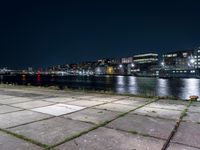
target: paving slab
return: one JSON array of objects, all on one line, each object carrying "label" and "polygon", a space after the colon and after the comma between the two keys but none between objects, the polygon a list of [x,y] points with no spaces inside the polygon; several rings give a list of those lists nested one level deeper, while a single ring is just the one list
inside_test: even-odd
[{"label": "paving slab", "polygon": [[181,115],[181,111],[173,110],[162,109],[156,108],[145,106],[132,112],[130,113],[133,114],[144,115],[154,117],[156,117],[168,119],[179,119],[180,115]]},{"label": "paving slab", "polygon": [[127,105],[136,106],[136,105],[139,106],[143,105],[147,102],[146,101],[132,100],[118,100],[120,101],[115,101],[114,103]]},{"label": "paving slab", "polygon": [[190,105],[193,106],[200,107],[200,101],[196,101],[198,102],[194,102]]},{"label": "paving slab", "polygon": [[56,148],[56,149],[61,150],[161,150],[162,146],[163,146],[164,142],[163,140],[159,140],[154,138],[141,136],[123,132],[111,129],[109,129],[101,127],[96,130],[89,132],[89,133],[75,139],[71,141],[65,143],[57,147]]},{"label": "paving slab", "polygon": [[179,144],[174,143],[170,143],[167,149],[168,150],[200,150],[197,148],[191,147]]},{"label": "paving slab", "polygon": [[165,99],[161,99],[157,102],[162,103],[172,104],[183,105],[188,105],[189,103],[189,101],[183,100],[177,100]]},{"label": "paving slab", "polygon": [[91,122],[97,124],[103,123],[103,122],[111,120],[118,116],[121,113],[115,112],[114,112],[103,110],[101,110],[89,108],[87,109],[85,109],[81,111],[66,115],[64,115],[65,118],[69,118],[74,120],[78,120],[87,122]]},{"label": "paving slab", "polygon": [[31,122],[40,120],[52,117],[52,116],[45,114],[43,114],[39,113],[26,110],[22,111],[20,111],[4,114],[0,114],[0,128],[7,128],[20,125]]},{"label": "paving slab", "polygon": [[175,121],[171,120],[162,119],[137,115],[136,115],[129,114],[115,120],[107,125],[109,127],[116,129],[118,129],[130,132],[134,132],[139,133],[144,135],[148,135],[159,138],[166,139],[168,138],[176,123]]},{"label": "paving slab", "polygon": [[93,127],[93,125],[86,123],[78,121],[71,120],[63,118],[55,117],[57,118],[52,118],[50,119],[37,122],[14,128],[8,130],[18,134],[23,135],[31,139],[33,139],[40,142],[44,144],[53,145],[62,141],[68,138],[78,134],[84,131],[86,131]]},{"label": "paving slab", "polygon": [[151,98],[147,98],[139,97],[134,97],[132,96],[128,98],[128,100],[132,100],[141,101],[147,102],[155,100],[156,99]]},{"label": "paving slab", "polygon": [[13,111],[18,111],[22,110],[22,109],[9,106],[5,105],[0,105],[0,114],[4,113],[15,112]]},{"label": "paving slab", "polygon": [[66,102],[66,104],[73,105],[82,106],[86,107],[90,107],[98,105],[105,103],[105,102],[98,101],[86,100],[75,100],[77,101]]},{"label": "paving slab", "polygon": [[51,98],[47,98],[41,99],[45,101],[57,103],[61,103],[73,101],[78,100],[70,97],[53,97]]},{"label": "paving slab", "polygon": [[109,98],[118,100],[123,99],[128,99],[129,97],[130,96],[117,95],[104,94],[101,96],[98,97],[105,98]]},{"label": "paving slab", "polygon": [[95,95],[91,94],[88,94],[84,95],[79,95],[74,97],[77,99],[81,99],[90,100],[92,98],[97,97]]},{"label": "paving slab", "polygon": [[91,100],[105,102],[110,102],[117,101],[119,99],[113,98],[109,98],[109,96],[107,97],[94,97],[89,100]]},{"label": "paving slab", "polygon": [[200,114],[200,105],[198,106],[191,106],[188,108],[188,112],[196,112]]},{"label": "paving slab", "polygon": [[24,98],[20,97],[15,97],[10,99],[6,99],[0,100],[1,105],[2,104],[11,104],[23,102],[29,101],[33,101],[32,100],[31,98],[26,98],[22,97]]},{"label": "paving slab", "polygon": [[15,96],[3,95],[1,93],[0,98],[0,100],[6,99],[15,98]]},{"label": "paving slab", "polygon": [[20,97],[34,98],[36,97],[43,96],[42,94],[30,92],[26,92],[22,91],[14,92],[15,91],[11,92],[11,91],[7,93],[10,95]]},{"label": "paving slab", "polygon": [[7,134],[0,131],[0,149],[3,150],[41,150],[43,149],[39,147],[23,140],[17,138],[13,136]]},{"label": "paving slab", "polygon": [[54,116],[58,116],[74,112],[84,109],[86,107],[77,106],[73,105],[61,104],[56,104],[54,105],[42,107],[31,109],[33,111],[39,112],[52,115]]},{"label": "paving slab", "polygon": [[138,107],[139,106],[132,106],[120,104],[112,103],[107,103],[109,104],[104,104],[99,106],[95,106],[94,108],[106,110],[109,110],[119,112],[127,112],[134,109]]},{"label": "paving slab", "polygon": [[185,121],[192,122],[200,124],[200,113],[187,112],[187,115],[182,119]]},{"label": "paving slab", "polygon": [[184,144],[186,145],[195,147],[200,148],[200,137],[199,139],[200,135],[200,124],[197,124],[189,122],[181,122],[180,126],[179,126],[178,130],[172,140],[172,142],[181,143],[179,144]]},{"label": "paving slab", "polygon": [[155,102],[148,105],[148,107],[151,107],[165,109],[169,109],[182,111],[187,108],[186,107],[185,105],[177,104],[173,104],[161,102],[157,101],[159,102]]},{"label": "paving slab", "polygon": [[44,106],[53,105],[54,103],[44,101],[38,100],[34,100],[36,101],[31,101],[14,104],[11,104],[11,106],[17,107],[25,109],[28,109],[40,107]]}]

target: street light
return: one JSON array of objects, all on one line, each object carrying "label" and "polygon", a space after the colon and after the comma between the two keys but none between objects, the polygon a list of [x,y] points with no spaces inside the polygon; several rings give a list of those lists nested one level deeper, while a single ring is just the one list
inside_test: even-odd
[{"label": "street light", "polygon": [[193,58],[192,58],[188,61],[192,64],[196,63],[195,62],[195,59]]},{"label": "street light", "polygon": [[131,67],[134,67],[135,66],[134,63],[131,63]]},{"label": "street light", "polygon": [[120,63],[119,68],[123,68],[123,65],[121,64]]},{"label": "street light", "polygon": [[165,64],[164,61],[163,63],[162,61],[161,64],[164,68]]}]

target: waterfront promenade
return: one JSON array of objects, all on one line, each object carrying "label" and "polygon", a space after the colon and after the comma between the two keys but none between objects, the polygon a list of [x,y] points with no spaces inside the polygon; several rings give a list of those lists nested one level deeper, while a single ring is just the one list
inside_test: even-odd
[{"label": "waterfront promenade", "polygon": [[0,85],[0,150],[40,150],[44,149],[65,150],[159,150],[163,149],[172,150],[200,150],[200,103],[187,101],[152,98],[142,98],[123,95],[118,95],[94,93],[79,91],[64,91],[35,87],[30,87],[10,86]]}]

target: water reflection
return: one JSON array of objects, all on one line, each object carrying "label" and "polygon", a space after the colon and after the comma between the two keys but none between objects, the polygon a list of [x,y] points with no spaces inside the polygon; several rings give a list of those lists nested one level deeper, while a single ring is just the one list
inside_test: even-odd
[{"label": "water reflection", "polygon": [[188,96],[195,95],[200,96],[200,80],[198,79],[162,79],[141,77],[125,76],[118,76],[116,82],[116,84],[115,89],[117,93],[124,93],[139,94],[155,96],[172,96],[183,99],[187,99],[190,97]]},{"label": "water reflection", "polygon": [[200,93],[200,80],[196,79],[182,79],[183,83],[182,90],[179,94],[179,97],[182,97],[183,99],[187,99],[190,97],[188,96],[194,95],[198,95],[199,97]]},{"label": "water reflection", "polygon": [[131,76],[129,76],[128,79],[128,93],[135,94],[139,93],[138,92],[138,88],[137,81],[136,79],[138,78]]},{"label": "water reflection", "polygon": [[157,79],[156,92],[157,95],[162,96],[171,96],[171,93],[169,91],[169,81],[166,79]]},{"label": "water reflection", "polygon": [[125,77],[123,76],[117,76],[116,79],[116,92],[121,93],[125,93],[126,91],[125,86],[126,88],[125,83]]},{"label": "water reflection", "polygon": [[21,75],[19,76],[3,76],[1,79],[2,82],[7,83],[14,83],[23,84],[30,83],[34,85],[62,85],[71,88],[91,89],[94,90],[109,90],[113,91],[117,93],[126,93],[146,95],[159,96],[173,96],[182,99],[188,99],[190,95],[195,95],[200,96],[200,79],[167,79],[151,78],[145,77],[123,76],[91,76],[87,77],[77,76],[45,76],[41,75],[41,79],[37,81],[37,76],[26,76],[25,80]]}]

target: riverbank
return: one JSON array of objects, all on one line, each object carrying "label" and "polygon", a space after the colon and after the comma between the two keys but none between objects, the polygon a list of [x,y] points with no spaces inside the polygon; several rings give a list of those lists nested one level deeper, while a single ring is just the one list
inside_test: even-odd
[{"label": "riverbank", "polygon": [[111,76],[105,77],[93,77],[71,76],[41,76],[38,78],[35,76],[29,76],[23,77],[19,76],[15,77],[16,76],[9,76],[11,77],[6,77],[1,80],[1,83],[7,84],[22,85],[26,85],[46,87],[52,87],[54,86],[64,90],[69,89],[77,89],[87,91],[95,91],[107,93],[138,95],[154,97],[156,96],[165,97],[175,98],[184,100],[189,98],[192,95],[196,95],[200,97],[200,79],[165,79],[153,78],[139,77],[125,76],[109,77]]},{"label": "riverbank", "polygon": [[0,85],[0,149],[5,150],[16,149],[25,150],[29,149],[34,150],[46,149],[67,150],[95,150],[103,150],[107,149],[118,150],[131,150],[135,149],[140,150],[162,150],[160,149],[174,150],[185,149],[196,150],[200,148],[200,139],[198,131],[200,128],[200,102],[181,101],[177,100],[153,98],[146,98],[124,95],[117,95],[110,93],[106,94],[102,93],[73,90],[60,90],[52,88],[24,86]]},{"label": "riverbank", "polygon": [[172,96],[156,96],[149,92],[141,94],[137,94],[123,93],[116,93],[112,91],[101,90],[89,89],[91,90],[78,88],[70,88],[63,86],[34,86],[29,84],[27,85],[10,84],[2,84],[4,83],[0,84],[0,88],[12,88],[14,89],[19,88],[24,89],[24,88],[32,90],[31,89],[51,90],[63,92],[86,92],[91,94],[95,93],[107,95],[111,95],[128,96],[133,97],[150,98],[161,99],[165,99],[178,100],[182,100]]}]

